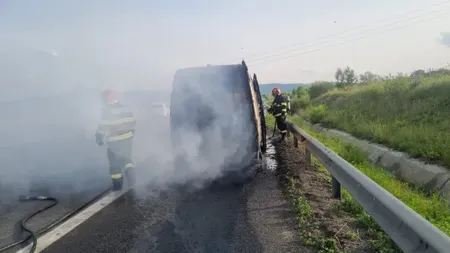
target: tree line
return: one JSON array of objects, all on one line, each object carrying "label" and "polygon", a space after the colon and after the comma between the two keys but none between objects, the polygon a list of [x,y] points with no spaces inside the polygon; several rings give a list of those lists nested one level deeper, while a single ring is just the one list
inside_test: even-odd
[{"label": "tree line", "polygon": [[[421,70],[417,70],[410,73],[405,73],[389,74],[384,76],[368,71],[358,75],[354,70],[348,66],[341,68],[337,68],[334,76],[336,81],[316,81],[312,83],[310,87],[306,87],[300,86],[294,89],[290,92],[283,92],[291,97],[291,107],[294,112],[305,108],[310,105],[310,101],[331,90],[337,89],[340,90],[351,90],[352,88],[383,82],[388,82],[400,78],[408,78],[412,83],[417,82],[424,77],[429,77],[441,75],[450,75],[450,70],[448,65],[447,68]],[[264,98],[267,102],[272,99],[271,95],[265,93]]]},{"label": "tree line", "polygon": [[378,75],[370,71],[366,71],[358,76],[353,69],[348,66],[344,68],[338,68],[335,73],[335,78],[336,82],[334,84],[338,89],[342,89],[371,84],[373,83],[387,81],[392,80],[396,78],[402,78],[407,77],[411,78],[428,77],[437,75],[442,74],[450,74],[450,69],[446,68],[435,69],[423,70],[416,70],[409,74],[405,73],[399,72],[395,75],[391,73],[385,76]]}]

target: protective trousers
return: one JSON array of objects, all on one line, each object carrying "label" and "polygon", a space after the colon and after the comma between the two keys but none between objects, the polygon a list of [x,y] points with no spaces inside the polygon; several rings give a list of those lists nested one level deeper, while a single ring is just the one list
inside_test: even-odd
[{"label": "protective trousers", "polygon": [[287,132],[286,115],[280,115],[282,116],[275,117],[276,122],[277,126],[278,130],[279,129],[282,136],[282,140],[284,140]]},{"label": "protective trousers", "polygon": [[123,183],[123,174],[125,174],[130,185],[132,185],[135,183],[134,166],[132,159],[132,151],[133,137],[127,139],[108,143],[107,154],[109,165],[110,173],[114,189],[119,191],[122,187]]}]

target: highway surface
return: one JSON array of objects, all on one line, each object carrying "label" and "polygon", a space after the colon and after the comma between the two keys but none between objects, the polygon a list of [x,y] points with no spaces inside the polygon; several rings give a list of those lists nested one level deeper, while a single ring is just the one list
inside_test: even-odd
[{"label": "highway surface", "polygon": [[187,191],[181,187],[175,187],[160,191],[153,191],[149,186],[147,193],[143,195],[143,188],[136,193],[130,192],[124,195],[53,244],[42,252],[47,253],[56,253],[65,252],[69,253],[104,252],[115,253],[174,252],[203,252],[207,253],[234,252],[301,252],[296,242],[298,237],[295,233],[295,220],[292,215],[290,206],[285,200],[271,171],[267,171],[257,176],[255,180],[248,184],[240,187],[225,187],[217,186],[196,191]]},{"label": "highway surface", "polygon": [[[127,192],[46,248],[36,252],[51,253],[104,253],[185,252],[215,252],[309,252],[298,245],[295,220],[291,206],[286,200],[276,180],[273,169],[273,160],[267,157],[269,168],[259,172],[253,181],[243,186],[227,186],[215,185],[196,190],[178,185],[169,185],[164,189],[157,182],[151,183],[142,178],[136,189]],[[154,169],[160,171],[165,165],[152,164]],[[54,214],[50,211],[44,215],[50,219]]]},{"label": "highway surface", "polygon": [[57,206],[39,215],[28,223],[32,229],[36,231],[41,229],[66,215],[70,212],[81,206],[109,187],[110,183],[104,149],[98,148],[88,140],[84,139],[75,140],[66,138],[57,140],[43,140],[35,142],[24,143],[20,145],[0,148],[0,162],[2,174],[0,181],[0,249],[13,241],[25,238],[26,234],[21,232],[19,222],[28,214],[51,203],[45,202],[18,202],[19,195],[40,195],[56,197],[60,202]]},{"label": "highway surface", "polygon": [[[48,202],[18,202],[19,195],[31,196],[36,195],[55,197],[60,201],[57,205],[31,219],[27,224],[33,231],[39,231],[84,205],[95,197],[109,188],[111,184],[109,176],[105,147],[99,147],[95,144],[94,135],[98,118],[94,115],[87,121],[79,122],[79,118],[68,119],[59,114],[53,120],[36,124],[22,116],[22,126],[17,125],[16,129],[11,125],[2,133],[2,144],[8,143],[0,147],[0,249],[14,242],[20,241],[29,235],[20,228],[20,221],[29,214],[51,203]],[[167,132],[168,122],[161,119],[157,122],[142,119],[141,115],[136,115],[139,119],[135,144],[134,157],[137,165],[150,164],[149,169],[143,171],[141,175],[148,178],[155,178],[162,172],[170,156],[166,151],[169,146]],[[14,252],[19,248],[15,247],[5,253]],[[48,115],[40,118],[45,120],[53,115]],[[64,120],[61,124],[58,120]],[[16,136],[12,137],[13,132]]]},{"label": "highway surface", "polygon": [[[173,252],[308,252],[299,248],[295,231],[296,223],[289,204],[285,199],[276,181],[273,170],[268,169],[260,172],[254,180],[243,186],[214,186],[196,190],[189,189],[163,181],[170,176],[169,166],[171,159],[167,119],[147,120],[140,117],[134,147],[134,159],[139,171],[138,184],[135,189],[124,194],[41,251],[47,253],[78,252],[82,253]],[[27,214],[46,204],[37,202],[21,203],[17,201],[18,195],[43,195],[56,197],[61,201],[58,205],[34,218],[28,223],[33,230],[39,230],[83,205],[110,186],[105,149],[95,145],[90,128],[66,133],[60,127],[55,139],[35,139],[23,145],[2,147],[0,159],[9,181],[4,180],[0,186],[0,248],[16,240],[24,238],[27,234],[21,231],[18,222]],[[17,248],[5,252],[10,253],[17,253]],[[92,120],[93,127],[97,121]]]}]

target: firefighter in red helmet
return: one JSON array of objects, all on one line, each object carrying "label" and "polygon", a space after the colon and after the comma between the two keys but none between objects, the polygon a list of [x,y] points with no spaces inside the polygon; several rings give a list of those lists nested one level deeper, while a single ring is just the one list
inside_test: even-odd
[{"label": "firefighter in red helmet", "polygon": [[123,185],[123,172],[128,181],[129,185],[134,185],[136,178],[135,179],[134,165],[131,158],[132,152],[133,137],[134,135],[136,122],[133,113],[129,111],[118,100],[117,95],[112,89],[107,89],[102,93],[101,98],[103,106],[101,120],[96,133],[96,141],[100,146],[106,143],[107,147],[107,154],[111,178],[114,190],[121,190]]},{"label": "firefighter in red helmet", "polygon": [[290,100],[289,96],[282,94],[279,88],[273,88],[272,93],[272,94],[274,98],[273,102],[271,106],[268,110],[268,112],[272,114],[275,118],[277,126],[281,133],[281,141],[284,141],[287,133],[287,125],[286,123],[287,113],[290,113]]}]

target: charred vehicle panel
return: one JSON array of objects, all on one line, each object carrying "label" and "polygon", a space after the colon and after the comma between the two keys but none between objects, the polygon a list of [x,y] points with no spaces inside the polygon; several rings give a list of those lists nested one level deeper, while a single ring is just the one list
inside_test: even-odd
[{"label": "charred vehicle panel", "polygon": [[[231,178],[237,182],[250,178],[254,171],[259,166],[262,156],[261,152],[265,152],[265,125],[262,103],[259,92],[259,87],[256,79],[249,76],[245,62],[241,64],[214,66],[197,67],[178,70],[175,75],[172,88],[170,121],[172,144],[175,157],[175,166],[182,174],[184,170],[194,170],[193,166],[205,166],[200,170],[203,176],[208,174],[208,170],[220,171],[219,178]],[[212,177],[216,176],[211,173]]]}]

